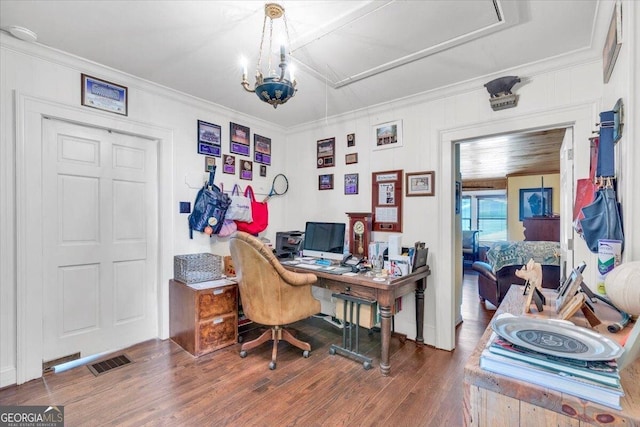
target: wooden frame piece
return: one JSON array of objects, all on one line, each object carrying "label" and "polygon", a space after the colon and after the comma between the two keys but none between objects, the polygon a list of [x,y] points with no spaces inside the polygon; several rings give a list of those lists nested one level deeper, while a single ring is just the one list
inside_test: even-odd
[{"label": "wooden frame piece", "polygon": [[402,232],[402,220],[403,214],[402,210],[403,188],[403,169],[372,173],[372,193],[373,231],[392,232]]},{"label": "wooden frame piece", "polygon": [[406,173],[406,197],[425,196],[434,196],[435,181],[434,183],[435,175],[435,171],[427,171],[425,172],[420,172]]}]

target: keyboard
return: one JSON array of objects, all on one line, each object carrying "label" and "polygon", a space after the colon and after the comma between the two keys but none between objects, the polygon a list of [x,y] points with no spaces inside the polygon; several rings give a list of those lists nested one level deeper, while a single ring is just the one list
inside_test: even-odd
[{"label": "keyboard", "polygon": [[292,264],[288,263],[289,265],[293,265],[297,268],[307,269],[316,271],[320,271],[326,273],[340,275],[352,271],[350,267],[336,266],[327,266],[315,264],[311,264],[303,263]]}]

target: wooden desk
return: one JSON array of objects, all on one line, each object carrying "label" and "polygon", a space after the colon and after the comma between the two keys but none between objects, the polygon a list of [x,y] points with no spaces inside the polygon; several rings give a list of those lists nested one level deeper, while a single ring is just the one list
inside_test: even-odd
[{"label": "wooden desk", "polygon": [[[640,358],[621,371],[621,381],[625,394],[621,401],[623,409],[620,411],[553,390],[482,370],[479,365],[480,356],[491,335],[491,327],[489,326],[466,364],[464,374],[464,420],[466,426],[532,425],[585,426],[590,425],[613,426],[640,426]],[[496,315],[506,312],[516,314],[522,314],[524,299],[522,286],[512,286],[496,311]],[[542,313],[530,313],[529,316],[555,317],[555,310],[552,306],[555,300],[555,292],[544,289],[547,302]],[[607,314],[597,311],[604,323],[596,327],[599,332],[608,334],[609,338],[616,339],[616,335],[606,333]],[[587,320],[580,313],[571,319],[576,325],[587,327]],[[629,325],[624,331],[628,332],[633,325]],[[615,316],[608,319],[615,320]]]},{"label": "wooden desk", "polygon": [[391,335],[391,320],[392,312],[396,298],[415,291],[416,309],[416,344],[424,345],[423,331],[424,319],[424,293],[427,283],[427,277],[431,274],[428,266],[420,268],[415,272],[406,276],[388,279],[384,282],[378,282],[362,274],[354,276],[336,275],[308,269],[298,268],[293,265],[282,265],[292,271],[315,274],[319,280],[313,286],[325,288],[335,292],[347,293],[356,296],[372,300],[377,300],[381,317],[381,349],[380,370],[383,375],[387,376],[390,372],[389,352]]}]

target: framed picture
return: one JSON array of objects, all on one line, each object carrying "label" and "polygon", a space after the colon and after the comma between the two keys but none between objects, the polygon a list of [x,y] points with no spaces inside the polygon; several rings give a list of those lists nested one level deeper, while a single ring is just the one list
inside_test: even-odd
[{"label": "framed picture", "polygon": [[399,147],[403,145],[402,136],[402,120],[379,124],[374,126],[373,131],[374,150],[393,148]]},{"label": "framed picture", "polygon": [[622,7],[620,2],[616,0],[613,13],[607,34],[607,36],[603,50],[603,80],[605,84],[609,82],[610,77],[613,71],[622,43]]},{"label": "framed picture", "polygon": [[355,133],[352,133],[347,135],[347,147],[351,147],[355,146]]},{"label": "framed picture", "polygon": [[271,165],[271,139],[260,135],[254,134],[254,162],[266,165]]},{"label": "framed picture", "polygon": [[373,214],[372,218],[373,222],[372,231],[393,232],[402,232],[403,170],[392,170],[381,172],[372,172],[372,210]]},{"label": "framed picture", "polygon": [[217,157],[221,157],[221,126],[199,120],[197,121],[198,143],[198,153]]},{"label": "framed picture", "polygon": [[345,155],[345,163],[348,164],[353,164],[358,163],[358,153],[350,153]]},{"label": "framed picture", "polygon": [[127,87],[119,85],[84,74],[81,74],[81,105],[90,107],[126,116],[128,115],[128,96]]},{"label": "framed picture", "polygon": [[333,179],[333,174],[322,174],[324,175],[319,175],[319,190],[327,190],[332,189],[334,188]]},{"label": "framed picture", "polygon": [[328,139],[318,140],[317,143],[317,168],[331,167],[335,166],[335,138],[326,138]]},{"label": "framed picture", "polygon": [[240,179],[247,180],[252,180],[253,170],[253,162],[248,160],[241,160],[240,163],[241,167],[240,168]]},{"label": "framed picture", "polygon": [[262,164],[260,166],[260,177],[266,177],[267,175],[267,166]]},{"label": "framed picture", "polygon": [[215,157],[212,157],[209,156],[205,157],[205,172],[214,172],[216,168],[216,166]]},{"label": "framed picture", "polygon": [[552,202],[552,193],[553,189],[549,187],[543,188],[536,188],[520,189],[519,200],[519,220],[522,221],[526,218],[538,216],[545,216],[553,211]]},{"label": "framed picture", "polygon": [[236,168],[236,161],[235,157],[236,156],[224,154],[226,155],[223,155],[223,173],[230,174],[235,174]]},{"label": "framed picture", "polygon": [[354,173],[350,174],[344,174],[344,195],[351,195],[358,194],[358,189],[359,173]]},{"label": "framed picture", "polygon": [[245,126],[230,122],[230,153],[237,154],[245,156],[250,156],[250,128]]},{"label": "framed picture", "polygon": [[406,197],[423,196],[434,196],[434,171],[430,171],[426,172],[406,173]]}]

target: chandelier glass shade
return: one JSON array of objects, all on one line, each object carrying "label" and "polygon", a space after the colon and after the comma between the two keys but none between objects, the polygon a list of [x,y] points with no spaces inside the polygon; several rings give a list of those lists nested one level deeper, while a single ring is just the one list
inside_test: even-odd
[{"label": "chandelier glass shade", "polygon": [[[275,108],[279,105],[287,102],[296,92],[296,82],[292,74],[291,68],[287,61],[287,55],[283,44],[280,45],[278,70],[272,67],[272,57],[278,59],[276,55],[272,53],[274,20],[282,18],[287,45],[290,45],[287,23],[284,8],[278,4],[272,3],[265,4],[265,14],[256,71],[254,88],[252,88],[247,78],[247,70],[245,65],[243,68],[243,75],[241,84],[246,91],[255,93],[263,101],[271,105]],[[266,37],[267,27],[267,20],[269,21],[268,30],[268,49],[265,56],[267,60],[267,70],[266,77],[262,70],[262,63],[264,43]]]}]

